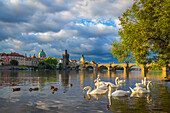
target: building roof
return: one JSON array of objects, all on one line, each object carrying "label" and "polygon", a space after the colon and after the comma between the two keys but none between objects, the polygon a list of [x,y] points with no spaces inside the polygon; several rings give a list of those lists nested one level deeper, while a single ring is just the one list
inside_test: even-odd
[{"label": "building roof", "polygon": [[33,54],[32,58],[36,58],[35,54]]},{"label": "building roof", "polygon": [[68,60],[71,62],[77,62],[77,60]]},{"label": "building roof", "polygon": [[57,60],[64,60],[61,58],[57,58]]},{"label": "building roof", "polygon": [[41,55],[46,55],[44,51],[43,52],[43,48],[40,53],[39,51],[39,55],[38,53],[39,57]]},{"label": "building roof", "polygon": [[89,61],[91,62],[89,63],[96,64],[96,62],[94,61]]},{"label": "building roof", "polygon": [[84,54],[82,52],[81,58],[84,58]]},{"label": "building roof", "polygon": [[20,55],[19,53],[12,52],[10,53],[5,54],[7,53],[1,53],[0,56],[13,56],[22,57],[26,57],[24,55]]}]

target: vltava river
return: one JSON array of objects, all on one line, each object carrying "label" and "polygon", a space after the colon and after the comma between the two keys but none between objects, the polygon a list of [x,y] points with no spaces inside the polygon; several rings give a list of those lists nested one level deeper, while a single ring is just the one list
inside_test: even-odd
[{"label": "vltava river", "polygon": [[[153,113],[151,112],[160,113],[165,113],[170,111],[170,83],[160,81],[166,75],[161,72],[151,72],[147,73],[147,79],[153,81],[153,87],[151,87],[151,93],[145,94],[129,94],[128,97],[112,97],[110,100],[107,95],[99,95],[89,96],[85,93],[83,93],[83,87],[88,86],[94,87],[94,81],[99,73],[101,81],[109,81],[113,83],[116,76],[122,79],[126,79],[126,83],[120,86],[118,89],[126,90],[130,91],[129,86],[133,88],[135,87],[135,83],[140,82],[144,78],[140,71],[131,71],[128,76],[122,71],[110,72],[104,71],[100,72],[90,71],[6,71],[2,70],[4,71],[0,71],[0,113],[39,113],[37,112],[45,113],[80,113],[114,113],[118,112],[127,113]],[[53,93],[50,89],[51,84],[59,89]],[[39,87],[39,91],[29,91],[29,88],[34,88]],[[21,88],[21,90],[19,91],[12,92],[12,88]],[[69,84],[72,84],[72,87],[69,87]]]}]

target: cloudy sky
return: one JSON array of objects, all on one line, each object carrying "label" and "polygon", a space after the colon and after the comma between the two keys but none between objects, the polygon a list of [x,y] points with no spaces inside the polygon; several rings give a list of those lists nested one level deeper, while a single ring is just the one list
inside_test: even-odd
[{"label": "cloudy sky", "polygon": [[24,55],[25,53],[29,56],[35,53],[37,57],[39,52],[43,49],[47,56],[61,58],[66,48],[70,55],[70,59],[79,60],[82,53],[84,54],[86,62],[87,61],[95,60],[98,63],[102,63],[117,62],[113,57],[109,49],[111,47],[110,45],[113,39],[119,39],[118,30],[120,26],[118,25],[119,23],[118,17],[128,8],[132,5],[132,0],[0,0],[0,53],[5,52],[5,53],[12,52],[16,52]]}]

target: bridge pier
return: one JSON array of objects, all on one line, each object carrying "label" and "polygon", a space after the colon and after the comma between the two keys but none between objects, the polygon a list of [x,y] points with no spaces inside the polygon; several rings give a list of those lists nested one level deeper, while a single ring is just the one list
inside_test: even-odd
[{"label": "bridge pier", "polygon": [[108,68],[108,71],[112,71],[112,67],[110,66],[106,68]]},{"label": "bridge pier", "polygon": [[169,68],[168,63],[166,66],[162,67],[162,71],[164,75],[163,76],[168,78],[169,72],[170,71]]},{"label": "bridge pier", "polygon": [[141,69],[141,73],[145,78],[146,76],[147,71],[148,73],[148,68],[142,65],[141,67],[140,65]]}]

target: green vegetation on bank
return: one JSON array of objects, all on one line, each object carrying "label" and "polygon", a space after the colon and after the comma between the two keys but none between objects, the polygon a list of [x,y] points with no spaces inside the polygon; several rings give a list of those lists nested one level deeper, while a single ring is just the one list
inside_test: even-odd
[{"label": "green vegetation on bank", "polygon": [[142,64],[146,65],[148,63],[156,63],[160,65],[166,65],[167,62],[170,61],[170,40],[169,36],[170,26],[169,22],[170,18],[169,13],[170,15],[169,4],[169,0],[134,0],[134,1],[133,5],[124,12],[121,17],[119,17],[121,27],[119,30],[120,40],[113,40],[112,44],[111,52],[115,58],[116,57],[120,62],[129,61],[134,61],[138,63],[138,64]]},{"label": "green vegetation on bank", "polygon": [[51,70],[56,69],[56,67],[58,63],[57,59],[55,58],[48,57],[46,58],[42,61],[41,60],[38,64],[38,69],[50,69]]},{"label": "green vegetation on bank", "polygon": [[19,66],[19,68],[24,68],[22,69],[27,68],[35,70],[39,68],[36,66]]}]

